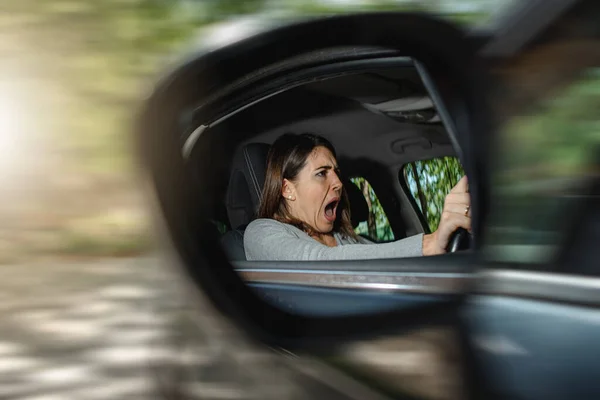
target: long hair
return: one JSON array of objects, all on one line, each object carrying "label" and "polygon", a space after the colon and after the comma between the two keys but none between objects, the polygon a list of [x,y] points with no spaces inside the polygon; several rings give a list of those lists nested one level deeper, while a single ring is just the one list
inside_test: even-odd
[{"label": "long hair", "polygon": [[[298,134],[287,133],[277,138],[270,148],[267,159],[266,177],[258,213],[258,218],[269,218],[295,226],[310,235],[317,233],[311,226],[293,217],[282,195],[283,183],[284,179],[295,182],[299,173],[304,167],[310,154],[318,147],[326,147],[336,158],[336,153],[332,144],[325,138],[317,135],[308,133]],[[357,235],[352,227],[348,197],[343,186],[339,204],[338,215],[335,221],[333,230],[339,232],[348,237],[356,239]]]}]

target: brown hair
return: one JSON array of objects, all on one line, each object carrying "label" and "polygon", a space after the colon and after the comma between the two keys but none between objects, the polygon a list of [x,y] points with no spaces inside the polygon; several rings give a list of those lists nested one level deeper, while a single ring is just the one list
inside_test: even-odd
[{"label": "brown hair", "polygon": [[[332,144],[323,137],[311,133],[297,134],[287,133],[277,138],[270,148],[267,159],[267,167],[265,183],[263,188],[258,217],[275,219],[281,222],[293,225],[311,235],[315,233],[312,227],[297,219],[292,217],[282,195],[283,180],[286,179],[293,182],[304,167],[310,154],[318,147],[326,147],[336,158],[336,153]],[[348,197],[343,187],[337,216],[333,230],[352,238],[358,238],[352,227]]]}]

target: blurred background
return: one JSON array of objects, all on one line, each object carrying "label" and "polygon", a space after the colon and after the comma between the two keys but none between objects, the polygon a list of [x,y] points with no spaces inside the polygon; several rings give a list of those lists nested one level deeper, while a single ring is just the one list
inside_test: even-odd
[{"label": "blurred background", "polygon": [[[170,295],[153,284],[162,272],[151,268],[155,261],[148,201],[131,148],[131,126],[135,112],[159,74],[178,56],[204,43],[226,40],[244,26],[245,17],[262,15],[284,19],[312,15],[380,10],[414,10],[432,12],[474,29],[486,26],[517,2],[511,0],[59,0],[1,0],[0,5],[0,268],[3,278],[0,282],[0,398],[15,398],[56,393],[68,386],[72,396],[54,398],[129,398],[147,386],[135,376],[117,386],[106,386],[106,376],[127,377],[122,371],[146,355],[161,356],[160,351],[144,351],[139,344],[160,334],[160,317],[139,305],[163,301]],[[564,193],[582,172],[593,172],[588,152],[599,143],[600,70],[588,68],[560,90],[551,94],[531,113],[513,118],[504,133],[512,150],[496,180],[504,195],[496,243],[553,242],[556,221],[548,217],[558,205],[547,193]],[[429,185],[427,196],[443,201],[435,186]],[[72,391],[76,381],[87,396]],[[498,255],[516,257],[521,253],[503,251]],[[90,392],[88,383],[96,385],[97,392]],[[238,20],[237,29],[225,23]],[[511,228],[509,236],[500,224]],[[531,230],[545,233],[531,236]],[[438,203],[429,214],[439,211]],[[533,83],[543,85],[543,78]]]},{"label": "blurred background", "polygon": [[470,0],[459,1],[441,0],[418,1],[404,0],[295,0],[281,1],[259,0],[70,0],[53,1],[32,0],[3,0],[0,4],[0,151],[0,264],[11,264],[54,257],[120,257],[144,254],[152,250],[147,217],[129,142],[132,118],[137,107],[158,75],[172,59],[206,40],[224,40],[233,33],[221,23],[258,14],[288,18],[308,15],[376,10],[419,10],[437,13],[469,25],[484,24],[510,1]]}]

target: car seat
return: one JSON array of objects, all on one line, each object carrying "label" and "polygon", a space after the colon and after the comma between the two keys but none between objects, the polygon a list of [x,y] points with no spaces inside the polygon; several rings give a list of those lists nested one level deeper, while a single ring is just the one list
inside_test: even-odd
[{"label": "car seat", "polygon": [[[235,261],[246,260],[243,242],[244,231],[247,225],[255,218],[260,204],[261,194],[265,179],[268,153],[270,145],[263,143],[250,143],[239,148],[234,155],[226,197],[226,208],[231,230],[221,236],[221,243],[226,254],[230,260]],[[359,188],[347,179],[343,181],[350,203],[352,220],[352,224],[355,229],[361,221],[367,220],[369,211],[365,198]]]}]

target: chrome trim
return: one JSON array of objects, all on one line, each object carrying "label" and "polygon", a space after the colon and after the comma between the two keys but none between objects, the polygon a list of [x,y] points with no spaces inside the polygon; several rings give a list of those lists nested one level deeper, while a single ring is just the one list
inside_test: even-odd
[{"label": "chrome trim", "polygon": [[208,127],[207,125],[201,125],[195,129],[189,136],[186,140],[182,148],[182,155],[184,159],[188,159],[197,141],[201,135]]},{"label": "chrome trim", "polygon": [[223,122],[244,110],[270,98],[284,92],[296,87],[304,84],[295,84],[285,88],[286,89],[281,89],[266,95],[248,103],[236,109],[216,120],[211,123],[210,126],[211,128]]},{"label": "chrome trim", "polygon": [[578,276],[528,271],[506,270],[497,269],[478,272],[478,283],[476,292],[481,295],[494,295],[529,298],[549,301],[568,302],[596,305],[600,304],[600,278],[588,276]]},{"label": "chrome trim", "polygon": [[356,272],[313,270],[304,271],[300,270],[264,269],[238,269],[237,271],[245,281],[255,283],[282,284],[337,289],[352,289],[399,293],[442,294],[458,294],[465,293],[475,275],[466,273],[446,273],[380,272]]},{"label": "chrome trim", "polygon": [[537,300],[565,302],[594,305],[600,305],[600,277],[564,275],[542,272],[507,270],[479,270],[476,274],[445,272],[390,272],[278,269],[256,268],[240,268],[236,270],[246,282],[254,283],[281,284],[320,288],[366,290],[387,293],[444,294],[453,295],[469,293],[485,296],[504,296]]},{"label": "chrome trim", "polygon": [[193,131],[190,135],[186,140],[182,148],[182,155],[184,159],[188,159],[194,147],[200,136],[204,131],[217,125],[223,122],[229,118],[242,111],[252,106],[270,98],[283,92],[289,89],[283,89],[267,95],[238,108],[231,112],[214,121],[208,125],[201,125]]}]

